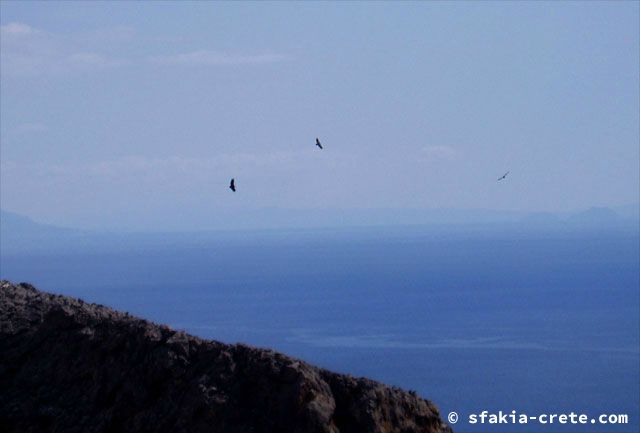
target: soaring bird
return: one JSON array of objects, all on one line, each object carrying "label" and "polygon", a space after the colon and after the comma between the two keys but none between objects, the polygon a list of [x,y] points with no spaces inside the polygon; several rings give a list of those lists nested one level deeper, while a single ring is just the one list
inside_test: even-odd
[{"label": "soaring bird", "polygon": [[236,192],[236,190],[234,178],[232,178],[230,182],[229,188],[234,192]]},{"label": "soaring bird", "polygon": [[501,180],[505,179],[510,172],[508,170],[506,173],[499,178],[498,177],[497,181],[501,181]]},{"label": "soaring bird", "polygon": [[318,138],[316,138],[316,144],[315,142],[316,146],[317,146],[321,149],[323,149],[323,148]]}]

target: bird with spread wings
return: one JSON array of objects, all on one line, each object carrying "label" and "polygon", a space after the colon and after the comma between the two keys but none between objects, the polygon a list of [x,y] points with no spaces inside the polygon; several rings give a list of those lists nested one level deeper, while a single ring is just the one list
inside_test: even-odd
[{"label": "bird with spread wings", "polygon": [[497,181],[501,181],[501,180],[505,179],[510,172],[508,170],[506,173],[497,179]]}]

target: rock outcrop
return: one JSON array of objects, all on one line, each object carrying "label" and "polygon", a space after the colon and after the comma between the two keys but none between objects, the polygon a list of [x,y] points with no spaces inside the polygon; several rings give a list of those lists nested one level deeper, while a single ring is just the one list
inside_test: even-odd
[{"label": "rock outcrop", "polygon": [[0,284],[0,432],[123,432],[308,433],[442,433],[452,431],[441,421],[437,408],[430,402],[410,393],[369,380],[333,373],[272,351],[241,345],[228,345],[195,337],[98,305],[71,298],[42,292],[25,283],[15,285],[3,280]]}]

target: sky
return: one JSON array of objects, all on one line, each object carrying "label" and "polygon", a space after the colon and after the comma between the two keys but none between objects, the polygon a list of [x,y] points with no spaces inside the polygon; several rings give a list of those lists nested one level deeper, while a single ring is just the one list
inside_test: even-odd
[{"label": "sky", "polygon": [[[639,2],[520,2],[326,3],[18,2],[0,1],[0,207],[48,223],[81,228],[176,229],[205,229],[216,215],[252,212],[259,218],[260,210],[421,209],[475,209],[558,212],[638,203],[640,192],[640,53]],[[234,194],[226,187],[234,176],[238,191]],[[323,142],[324,151],[314,146],[316,136]],[[495,180],[509,170],[505,181]]]}]

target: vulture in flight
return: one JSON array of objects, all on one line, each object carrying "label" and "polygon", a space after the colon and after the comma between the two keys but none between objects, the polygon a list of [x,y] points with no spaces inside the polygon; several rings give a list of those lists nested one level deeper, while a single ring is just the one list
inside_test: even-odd
[{"label": "vulture in flight", "polygon": [[316,146],[317,146],[321,149],[323,149],[323,148],[318,138],[316,138],[316,144],[315,142]]},{"label": "vulture in flight", "polygon": [[506,178],[509,173],[509,171],[506,172],[506,173],[496,180],[500,181]]},{"label": "vulture in flight", "polygon": [[235,181],[233,177],[230,182],[229,188],[234,192],[236,192]]}]

